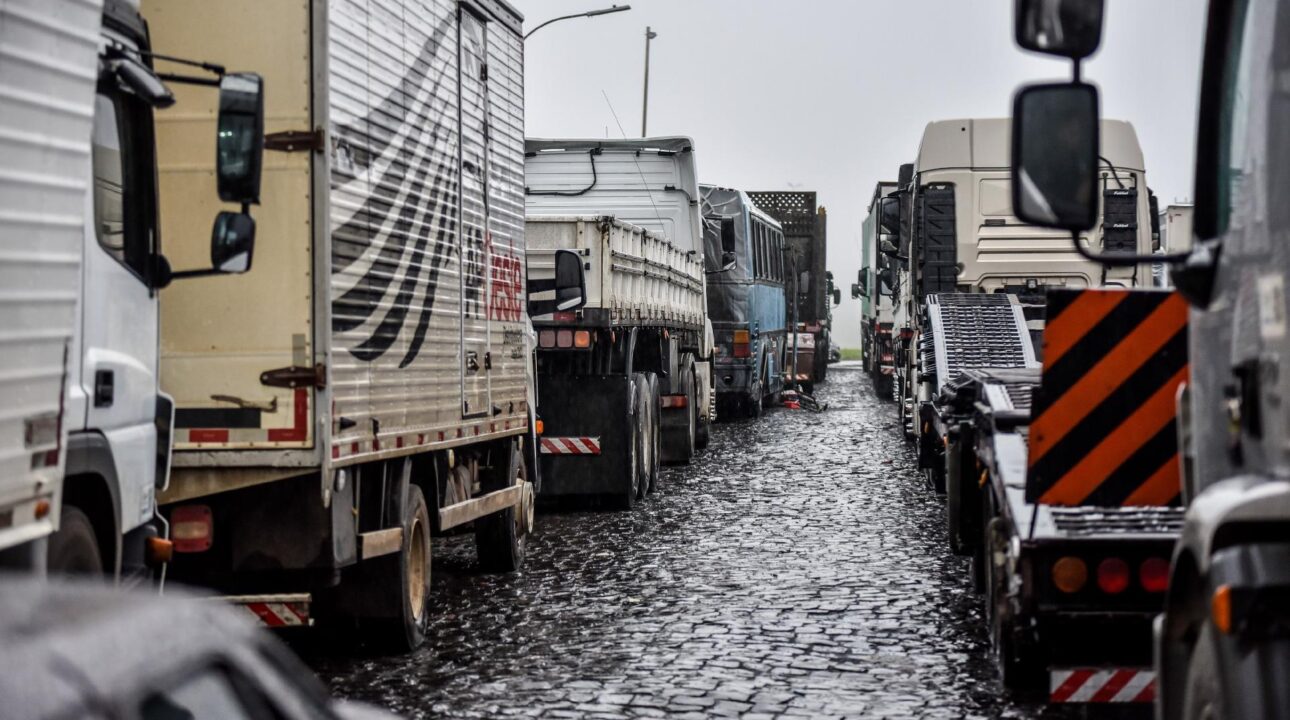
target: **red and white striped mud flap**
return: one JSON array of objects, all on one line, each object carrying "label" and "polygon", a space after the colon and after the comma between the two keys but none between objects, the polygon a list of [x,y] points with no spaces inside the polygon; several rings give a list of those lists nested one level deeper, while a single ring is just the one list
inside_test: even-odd
[{"label": "red and white striped mud flap", "polygon": [[1155,672],[1150,669],[1126,668],[1076,668],[1050,671],[1050,703],[1149,703],[1154,701],[1156,689]]},{"label": "red and white striped mud flap", "polygon": [[545,455],[601,455],[600,437],[543,437],[541,441],[541,453]]},{"label": "red and white striped mud flap", "polygon": [[311,597],[308,593],[294,594],[227,596],[220,599],[243,609],[256,618],[259,624],[273,628],[312,626],[313,621],[309,614]]}]

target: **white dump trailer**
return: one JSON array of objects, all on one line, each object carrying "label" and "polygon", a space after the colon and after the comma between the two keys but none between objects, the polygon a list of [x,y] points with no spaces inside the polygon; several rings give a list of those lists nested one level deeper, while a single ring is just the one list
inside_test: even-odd
[{"label": "white dump trailer", "polygon": [[533,317],[538,334],[539,413],[546,431],[541,441],[543,496],[597,496],[627,508],[657,487],[660,461],[686,463],[704,443],[712,416],[712,331],[707,315],[704,259],[693,146],[689,138],[650,138],[639,140],[528,140],[526,166],[526,208],[533,277],[551,273],[553,253],[570,250],[582,259],[587,279],[587,304],[583,309]]}]

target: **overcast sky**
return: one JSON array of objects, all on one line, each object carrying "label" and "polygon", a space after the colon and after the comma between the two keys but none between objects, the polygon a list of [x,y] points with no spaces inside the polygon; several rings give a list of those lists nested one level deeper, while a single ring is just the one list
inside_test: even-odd
[{"label": "overcast sky", "polygon": [[[835,311],[835,332],[846,347],[859,345],[859,306],[849,299],[849,287],[860,265],[859,235],[876,182],[895,178],[899,165],[913,160],[925,124],[936,119],[1008,116],[1013,92],[1021,82],[1068,77],[1070,64],[1022,52],[1013,44],[1011,0],[632,0],[632,11],[602,17],[564,21],[542,29],[528,41],[526,59],[527,135],[545,137],[633,137],[640,135],[645,27],[659,33],[651,47],[649,134],[693,137],[701,181],[747,190],[814,189],[828,210],[829,266],[843,291],[843,305]],[[1129,120],[1136,126],[1146,157],[1148,181],[1164,203],[1191,197],[1194,133],[1204,18],[1203,0],[1107,0],[1107,29],[1101,52],[1085,68],[1086,77],[1101,86],[1105,117]],[[513,0],[530,28],[551,17],[619,4],[626,0]]]}]

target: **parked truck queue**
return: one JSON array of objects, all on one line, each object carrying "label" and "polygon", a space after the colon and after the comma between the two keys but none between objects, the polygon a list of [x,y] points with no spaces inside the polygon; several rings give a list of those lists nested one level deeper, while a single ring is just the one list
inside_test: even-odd
[{"label": "parked truck queue", "polygon": [[[1209,0],[1192,200],[1160,206],[1135,118],[1107,119],[1083,63],[1102,45],[1105,0],[1015,0],[1013,33],[1021,50],[1069,60],[1073,80],[1020,87],[1008,117],[927,118],[918,143],[846,203],[864,221],[830,238],[824,190],[755,190],[708,182],[708,136],[531,137],[526,124],[526,41],[536,29],[506,0],[208,2],[201,0],[0,0],[0,542],[0,632],[14,639],[0,650],[0,715],[70,717],[122,703],[121,716],[351,717],[328,701],[261,625],[299,649],[339,695],[381,702],[349,681],[377,665],[465,673],[470,692],[538,693],[533,715],[911,715],[881,689],[854,701],[847,678],[883,676],[898,699],[919,663],[881,649],[934,632],[900,625],[916,612],[900,586],[935,565],[980,649],[930,654],[986,659],[988,710],[1017,716],[1131,704],[1160,718],[1290,718],[1290,491],[1283,462],[1288,254],[1280,249],[1284,92],[1278,80],[1290,38],[1290,1]],[[98,651],[59,661],[77,643],[121,643],[122,669],[132,664],[122,628],[155,626],[162,615],[205,624],[183,678],[148,653],[133,680],[96,680]],[[839,562],[818,535],[852,546],[874,512],[867,494],[932,528],[933,546],[897,574]],[[534,646],[545,603],[591,627],[630,628],[622,649],[551,680],[579,650],[565,637],[531,667],[493,666],[499,644]],[[830,267],[839,252],[860,262],[848,317]],[[856,646],[846,645],[858,599],[877,585],[884,594]],[[623,691],[621,667],[668,674],[670,691]],[[418,682],[400,669],[397,709],[453,715],[450,705],[417,705]],[[625,585],[595,561],[626,549],[643,557]],[[19,701],[44,675],[84,676],[42,701]],[[858,337],[859,363],[829,366],[845,335]],[[840,441],[830,419],[860,413],[860,429]],[[723,467],[747,476],[728,512]],[[738,570],[750,556],[761,578],[751,589]],[[805,586],[827,589],[805,602],[788,599]],[[815,491],[822,477],[851,508]],[[873,477],[913,486],[874,492]],[[854,574],[846,593],[825,587]],[[620,6],[554,20],[623,12]],[[683,592],[672,580],[699,572]]]}]

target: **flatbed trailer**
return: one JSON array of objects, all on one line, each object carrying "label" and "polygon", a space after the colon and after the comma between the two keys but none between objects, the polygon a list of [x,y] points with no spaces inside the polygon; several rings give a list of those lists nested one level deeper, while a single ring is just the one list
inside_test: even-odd
[{"label": "flatbed trailer", "polygon": [[[1172,400],[1186,367],[1185,315],[1177,298],[1159,292],[1086,291],[1054,292],[1048,301],[1057,319],[1045,329],[1045,343],[1054,360],[1047,367],[965,368],[940,388],[927,430],[944,439],[949,542],[955,553],[972,555],[975,586],[982,591],[993,650],[1005,685],[1022,691],[1046,687],[1049,702],[1149,702],[1155,697],[1151,631],[1153,618],[1163,609],[1171,554],[1183,521]],[[1122,384],[1100,375],[1137,367]],[[1062,318],[1076,300],[1081,302],[1075,313]]]}]

